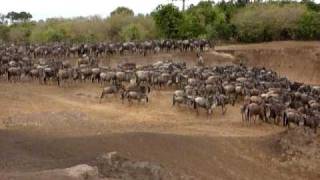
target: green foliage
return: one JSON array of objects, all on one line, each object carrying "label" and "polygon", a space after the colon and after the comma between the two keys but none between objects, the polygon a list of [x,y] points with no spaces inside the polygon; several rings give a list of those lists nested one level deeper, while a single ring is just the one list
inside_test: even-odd
[{"label": "green foliage", "polygon": [[237,32],[238,40],[246,42],[254,42],[275,40],[290,39],[295,39],[295,34],[299,20],[307,10],[304,5],[296,4],[284,4],[280,6],[275,4],[270,3],[268,4],[257,4],[247,5],[245,8],[241,9],[232,17],[231,22],[236,26]]},{"label": "green foliage", "polygon": [[70,19],[49,19],[43,23],[38,22],[34,28],[31,34],[30,39],[31,42],[54,42],[58,41],[77,42],[89,42],[112,41],[116,42],[118,41],[135,40],[154,39],[157,37],[155,24],[152,18],[153,17],[141,15],[135,16],[129,16],[125,14],[119,14],[115,14],[105,19],[98,16],[86,17],[87,18],[81,17]]},{"label": "green foliage", "polygon": [[241,8],[241,6],[237,4],[235,4],[231,1],[226,2],[223,0],[221,1],[215,6],[218,7],[225,15],[227,23],[229,23],[231,18],[236,11],[237,11],[237,9]]},{"label": "green foliage", "polygon": [[166,38],[171,38],[175,39],[180,37],[179,30],[179,29],[183,23],[183,15],[179,10],[179,9],[172,4],[167,4],[169,5],[162,5],[158,6],[154,12],[152,12],[152,15],[159,30],[161,35],[162,36]]},{"label": "green foliage", "polygon": [[183,20],[179,28],[179,37],[186,39],[187,38],[192,38],[200,36],[202,34],[204,34],[205,29],[201,28],[200,25],[200,24],[196,17],[190,14],[187,14],[187,13],[183,15]]},{"label": "green foliage", "polygon": [[0,42],[4,41],[8,41],[9,37],[9,35],[8,35],[10,31],[9,27],[8,27],[4,25],[0,25]]},{"label": "green foliage", "polygon": [[122,38],[125,42],[126,41],[141,40],[143,35],[142,34],[142,27],[138,27],[140,26],[136,24],[130,24],[126,26],[125,26],[122,30],[120,34],[121,40]]},{"label": "green foliage", "polygon": [[118,15],[133,16],[134,16],[134,14],[133,10],[130,9],[126,7],[118,7],[117,9],[111,12],[111,16]]},{"label": "green foliage", "polygon": [[302,16],[298,24],[298,38],[302,39],[313,40],[320,40],[320,13],[314,12],[308,12]]},{"label": "green foliage", "polygon": [[313,11],[320,12],[320,4],[318,4],[311,0],[302,0],[301,3],[305,4],[309,10]]},{"label": "green foliage", "polygon": [[15,24],[9,27],[8,37],[10,41],[17,42],[28,42],[29,38],[30,34],[31,35],[33,28],[35,25],[32,23],[22,23],[20,24]]},{"label": "green foliage", "polygon": [[[216,34],[218,37],[218,32],[217,32],[216,27],[218,24],[225,23],[225,17],[223,13],[210,2],[201,2],[196,6],[194,6],[188,9],[186,13],[186,18],[187,16],[190,20],[192,22],[188,24],[192,27],[188,27],[190,28],[188,29],[193,30],[192,36],[196,38],[202,36],[200,37],[208,36],[208,34]],[[188,38],[188,35],[183,37]],[[213,31],[217,33],[211,32]]]},{"label": "green foliage", "polygon": [[12,23],[19,22],[25,22],[31,19],[32,17],[33,16],[29,13],[24,11],[20,12],[16,12],[13,11],[9,12],[6,16],[6,18],[10,19]]},{"label": "green foliage", "polygon": [[320,5],[311,0],[303,0],[300,2],[295,2],[287,0],[249,3],[249,0],[239,0],[235,1],[220,1],[216,4],[211,1],[202,1],[196,5],[192,5],[184,11],[180,11],[174,4],[160,5],[149,15],[135,14],[132,10],[125,7],[120,7],[114,10],[109,17],[105,18],[97,16],[70,18],[72,19],[59,18],[47,19],[46,21],[30,22],[32,15],[26,12],[10,12],[5,15],[0,13],[0,41],[27,42],[42,43],[62,41],[71,43],[76,42],[97,42],[106,41],[110,42],[127,41],[139,41],[165,38],[174,39],[205,38],[217,40],[237,40],[243,42],[254,42],[280,40],[300,39],[313,40],[320,40]]}]

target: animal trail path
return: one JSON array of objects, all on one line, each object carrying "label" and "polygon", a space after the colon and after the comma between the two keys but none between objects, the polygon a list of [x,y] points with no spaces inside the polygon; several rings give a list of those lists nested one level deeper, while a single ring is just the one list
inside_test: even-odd
[{"label": "animal trail path", "polygon": [[45,94],[41,96],[69,108],[67,110],[78,111],[88,114],[92,121],[98,121],[110,127],[114,127],[115,129],[119,128],[119,131],[132,132],[130,131],[141,132],[154,132],[172,134],[212,136],[233,137],[251,137],[264,136],[281,132],[283,129],[279,127],[260,123],[252,127],[248,127],[241,124],[239,109],[239,106],[229,107],[228,111],[225,116],[221,115],[218,109],[214,111],[214,115],[208,119],[204,113],[198,116],[190,109],[183,107],[172,107],[170,95],[167,91],[162,92],[156,91],[151,94],[151,101],[149,104],[141,103],[134,103],[129,105],[126,101],[123,105],[120,99],[113,97],[105,99],[102,104],[98,104],[98,98],[95,97],[93,92],[81,92],[84,96],[79,97],[73,94],[62,95],[58,94]]}]

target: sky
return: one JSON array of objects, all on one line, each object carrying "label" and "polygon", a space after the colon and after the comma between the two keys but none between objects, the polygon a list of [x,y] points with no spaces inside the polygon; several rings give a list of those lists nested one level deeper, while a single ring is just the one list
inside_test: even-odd
[{"label": "sky", "polygon": [[[99,15],[103,17],[107,16],[115,9],[120,6],[124,6],[129,8],[133,10],[136,14],[141,13],[145,14],[149,13],[155,9],[159,4],[164,4],[172,2],[171,0],[0,0],[0,13],[5,14],[11,11],[16,11],[18,12],[23,11],[30,12],[33,16],[33,20],[37,20],[55,17],[64,17],[68,18],[73,17],[84,16]],[[186,0],[186,5],[188,6],[191,4],[197,4],[201,0]],[[174,3],[181,8],[182,6],[182,2],[178,1]]]}]

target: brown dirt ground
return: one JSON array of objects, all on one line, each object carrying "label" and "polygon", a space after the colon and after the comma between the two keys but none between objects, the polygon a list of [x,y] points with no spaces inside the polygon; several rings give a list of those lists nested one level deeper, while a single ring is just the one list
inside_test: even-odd
[{"label": "brown dirt ground", "polygon": [[216,48],[217,51],[226,52],[230,53],[237,57],[238,61],[240,60],[244,63],[250,66],[257,66],[270,68],[278,72],[280,75],[285,76],[292,80],[312,84],[320,84],[320,41],[309,41],[307,42],[303,41],[299,42],[291,41],[284,41],[282,42],[274,42],[257,44],[243,45],[237,45],[221,46]]},{"label": "brown dirt ground", "polygon": [[[9,178],[14,175],[58,168],[64,168],[79,164],[85,163],[94,165],[96,157],[103,153],[111,151],[117,151],[132,159],[152,161],[160,164],[174,173],[196,179],[320,179],[319,171],[312,171],[296,166],[281,166],[279,162],[281,160],[279,147],[275,139],[284,129],[276,126],[262,123],[248,127],[242,124],[238,105],[228,108],[226,115],[222,116],[219,110],[215,111],[213,116],[208,118],[203,112],[199,115],[185,107],[171,107],[171,89],[151,92],[150,104],[122,104],[118,97],[105,98],[102,104],[98,104],[98,97],[101,90],[100,85],[82,84],[75,84],[60,89],[54,85],[42,86],[37,83],[20,83],[12,84],[2,81],[0,87],[0,179]],[[227,46],[217,47],[218,50],[232,53],[237,57],[243,57],[249,65],[262,66],[273,68],[282,74],[288,74],[290,79],[315,83],[320,83],[319,55],[319,42],[275,42],[266,44]],[[195,55],[191,53],[167,54],[155,55],[144,57],[115,57],[102,63],[114,65],[119,62],[133,62],[143,63],[166,59],[185,60],[190,65],[194,64]],[[228,55],[218,55],[213,52],[205,53],[206,63],[212,65],[239,62],[239,60],[232,58]],[[285,69],[290,66],[294,71]],[[283,63],[277,64],[280,58]]]}]

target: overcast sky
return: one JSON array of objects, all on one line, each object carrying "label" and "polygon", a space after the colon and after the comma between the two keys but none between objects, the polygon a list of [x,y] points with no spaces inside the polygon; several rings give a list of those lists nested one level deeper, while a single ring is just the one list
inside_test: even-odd
[{"label": "overcast sky", "polygon": [[[11,11],[25,11],[30,12],[33,16],[35,20],[44,19],[52,17],[72,17],[81,16],[100,15],[104,17],[110,14],[111,11],[120,6],[125,6],[133,9],[135,13],[142,13],[144,14],[149,13],[156,8],[159,4],[172,2],[170,0],[0,0],[0,13],[5,14]],[[197,4],[200,0],[186,0],[187,5],[193,4]],[[174,3],[180,6],[178,7],[183,7],[181,2]]]}]

